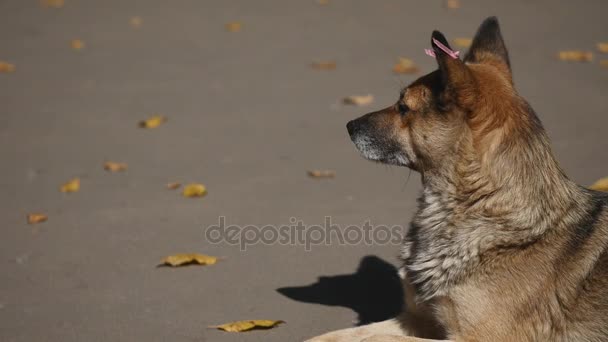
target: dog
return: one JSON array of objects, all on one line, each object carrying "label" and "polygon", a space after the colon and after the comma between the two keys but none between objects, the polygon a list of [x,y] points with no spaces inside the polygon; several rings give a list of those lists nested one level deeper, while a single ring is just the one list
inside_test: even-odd
[{"label": "dog", "polygon": [[351,139],[364,158],[377,162],[407,167],[420,173],[423,186],[418,208],[403,243],[401,273],[405,300],[403,312],[391,320],[329,333],[309,340],[313,342],[405,342],[443,340],[463,342],[484,341],[608,341],[608,194],[589,190],[569,180],[557,163],[551,151],[548,137],[532,108],[515,90],[508,53],[496,17],[490,17],[481,24],[466,55],[462,59],[452,50],[443,34],[437,31],[432,32],[432,51],[427,52],[436,58],[438,69],[420,78],[402,90],[396,104],[348,122],[347,127]]}]

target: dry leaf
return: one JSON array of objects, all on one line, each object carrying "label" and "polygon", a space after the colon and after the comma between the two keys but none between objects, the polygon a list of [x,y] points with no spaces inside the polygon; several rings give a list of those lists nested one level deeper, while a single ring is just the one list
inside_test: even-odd
[{"label": "dry leaf", "polygon": [[327,5],[329,2],[329,0],[317,0],[317,3],[320,5]]},{"label": "dry leaf", "polygon": [[79,191],[80,187],[80,179],[78,178],[74,178],[69,181],[61,186],[60,189],[61,192],[66,193],[76,192]]},{"label": "dry leaf", "polygon": [[599,51],[603,53],[608,53],[608,42],[599,42],[601,43],[597,43],[597,46],[596,44],[598,51]]},{"label": "dry leaf", "polygon": [[139,122],[139,127],[144,128],[149,128],[147,129],[155,128],[159,126],[163,123],[167,121],[167,118],[161,115],[157,115],[144,120]]},{"label": "dry leaf", "polygon": [[334,178],[336,174],[337,173],[333,170],[311,170],[307,172],[308,176],[312,178]]},{"label": "dry leaf", "polygon": [[395,73],[402,74],[411,74],[416,73],[420,70],[419,69],[411,59],[405,58],[400,57],[398,62],[394,65],[393,70]]},{"label": "dry leaf", "polygon": [[239,22],[232,22],[225,24],[226,31],[233,32],[238,32],[241,30],[242,24]]},{"label": "dry leaf", "polygon": [[129,22],[131,26],[132,27],[138,29],[142,26],[143,22],[143,20],[142,18],[138,16],[133,16],[135,17],[131,17]]},{"label": "dry leaf", "polygon": [[44,222],[48,220],[48,218],[46,215],[38,213],[31,213],[27,215],[27,223],[30,224],[35,224]]},{"label": "dry leaf", "polygon": [[314,69],[319,70],[332,70],[336,69],[336,62],[332,61],[322,61],[318,62],[315,62],[311,63],[311,67]]},{"label": "dry leaf", "polygon": [[472,43],[472,39],[470,38],[455,38],[453,41],[454,45],[458,47],[465,48],[466,48],[470,47]]},{"label": "dry leaf", "polygon": [[244,321],[238,321],[224,324],[216,326],[211,326],[208,328],[213,328],[221,330],[228,332],[243,332],[258,329],[270,329],[275,327],[285,322],[281,320],[246,320]]},{"label": "dry leaf", "polygon": [[447,0],[446,3],[446,7],[450,9],[457,9],[461,7],[461,5],[460,0]]},{"label": "dry leaf", "polygon": [[607,67],[608,67],[608,60],[600,60],[600,66]]},{"label": "dry leaf", "polygon": [[42,7],[43,6],[45,7],[62,8],[65,4],[64,0],[41,0]]},{"label": "dry leaf", "polygon": [[78,39],[73,39],[75,40],[72,40],[70,44],[71,44],[71,48],[75,50],[80,50],[84,48],[84,43],[82,40]]},{"label": "dry leaf", "polygon": [[165,265],[174,267],[194,264],[203,265],[212,265],[219,261],[217,257],[210,256],[202,254],[198,254],[177,254],[168,256],[161,261],[161,265]]},{"label": "dry leaf", "polygon": [[7,62],[1,61],[0,62],[0,73],[10,73],[15,71],[15,65]]},{"label": "dry leaf", "polygon": [[181,183],[177,182],[171,182],[166,185],[167,189],[172,190],[178,189],[181,185]]},{"label": "dry leaf", "polygon": [[604,191],[608,192],[608,177],[607,177],[599,180],[589,187],[590,189],[600,191]]},{"label": "dry leaf", "polygon": [[374,99],[373,95],[369,94],[370,95],[360,95],[362,96],[356,95],[350,96],[343,99],[343,104],[348,104],[360,106],[368,105],[372,103]]},{"label": "dry leaf", "polygon": [[125,163],[121,163],[108,161],[104,163],[104,169],[111,172],[116,172],[123,171],[127,170],[127,164]]},{"label": "dry leaf", "polygon": [[206,187],[202,184],[195,183],[184,186],[183,193],[182,191],[183,196],[191,198],[198,197],[202,197],[206,195],[207,193]]},{"label": "dry leaf", "polygon": [[570,51],[560,51],[558,54],[558,58],[563,61],[589,62],[593,60],[593,53],[589,51],[568,50]]}]

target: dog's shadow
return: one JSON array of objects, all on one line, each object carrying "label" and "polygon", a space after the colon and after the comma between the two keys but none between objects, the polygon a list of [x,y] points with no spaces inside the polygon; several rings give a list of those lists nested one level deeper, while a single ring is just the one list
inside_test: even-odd
[{"label": "dog's shadow", "polygon": [[301,302],[323,304],[323,305],[347,307],[358,313],[358,325],[381,321],[395,317],[400,313],[404,300],[404,294],[401,281],[395,267],[389,263],[375,256],[367,256],[362,259],[356,272],[352,274],[319,277],[317,282],[309,285],[296,287],[284,287],[276,290],[287,297]]}]

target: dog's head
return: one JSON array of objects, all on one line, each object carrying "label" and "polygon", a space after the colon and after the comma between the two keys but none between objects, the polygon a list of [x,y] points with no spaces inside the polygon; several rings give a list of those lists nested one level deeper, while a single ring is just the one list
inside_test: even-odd
[{"label": "dog's head", "polygon": [[431,44],[438,64],[438,69],[420,78],[401,91],[398,101],[389,107],[363,116],[348,123],[347,128],[352,140],[365,158],[383,163],[405,166],[421,172],[435,169],[454,156],[458,148],[464,143],[491,149],[494,139],[488,138],[505,134],[512,126],[508,123],[516,119],[512,113],[522,112],[510,109],[524,106],[525,102],[519,98],[513,87],[508,54],[495,17],[490,17],[482,23],[464,59],[456,58],[438,46],[437,41],[449,48],[449,44],[441,32],[433,31]]}]

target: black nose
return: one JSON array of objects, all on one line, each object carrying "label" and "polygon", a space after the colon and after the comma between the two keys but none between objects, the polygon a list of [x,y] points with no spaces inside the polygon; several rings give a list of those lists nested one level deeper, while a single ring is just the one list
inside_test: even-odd
[{"label": "black nose", "polygon": [[351,137],[357,131],[357,127],[358,125],[355,121],[357,120],[352,120],[348,122],[346,126],[349,134]]}]

